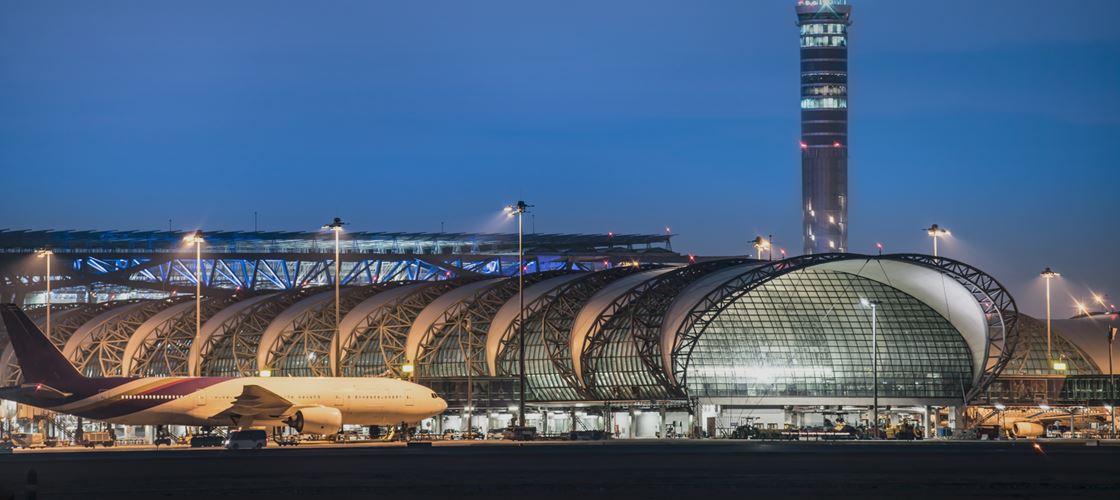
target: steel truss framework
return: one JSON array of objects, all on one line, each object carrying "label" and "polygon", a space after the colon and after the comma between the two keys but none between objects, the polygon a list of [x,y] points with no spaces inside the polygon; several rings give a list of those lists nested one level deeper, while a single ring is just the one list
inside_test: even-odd
[{"label": "steel truss framework", "polygon": [[[1015,352],[1018,336],[1016,303],[996,280],[971,266],[950,259],[911,254],[874,257],[845,254],[822,254],[769,262],[740,259],[711,261],[673,270],[656,265],[620,267],[563,280],[526,303],[523,332],[526,337],[529,396],[536,401],[687,399],[687,373],[692,351],[709,326],[734,302],[777,277],[823,265],[845,261],[896,262],[928,269],[960,284],[976,300],[987,324],[987,342],[983,346],[984,368],[966,394],[971,398],[994,380]],[[84,374],[99,376],[126,374],[154,375],[256,376],[264,365],[282,375],[326,375],[334,370],[329,364],[307,362],[309,354],[328,359],[335,336],[332,286],[205,298],[203,343],[193,347],[193,298],[119,301],[100,304],[58,305],[53,309],[51,338]],[[516,277],[485,284],[445,306],[420,335],[416,374],[421,381],[456,380],[468,375],[509,381],[514,373],[518,320],[494,326],[497,346],[492,363],[487,362],[486,341],[498,311],[517,299]],[[423,310],[447,293],[483,279],[481,274],[452,280],[390,283],[343,289],[342,312],[361,311],[347,326],[339,372],[348,376],[401,375],[409,336]],[[596,316],[579,352],[571,353],[574,321],[586,310]],[[21,377],[9,347],[0,353],[0,382],[10,386]],[[607,298],[593,298],[613,282],[640,273],[651,273]],[[526,287],[569,274],[569,270],[527,274]],[[279,332],[264,346],[261,339],[270,327]],[[331,296],[318,302],[297,303],[320,294]],[[674,324],[665,324],[670,310],[674,311]],[[366,300],[371,300],[366,309],[354,309]],[[41,323],[43,309],[32,311]],[[980,360],[979,343],[973,353]]]},{"label": "steel truss framework", "polygon": [[[628,266],[592,273],[551,290],[526,306],[525,325],[527,368],[527,399],[539,401],[568,401],[591,398],[590,394],[584,391],[574,371],[570,343],[571,328],[576,317],[592,296],[604,287],[617,280],[641,271],[650,270],[654,266]],[[504,333],[496,358],[495,366],[498,376],[512,377],[516,375],[516,349],[510,347],[516,343],[516,333],[521,324],[516,319]],[[545,352],[547,364],[534,362],[532,354],[541,349]]]},{"label": "steel truss framework", "polygon": [[[336,373],[333,350],[337,337],[338,330],[335,320],[334,296],[302,311],[287,324],[283,325],[284,329],[271,345],[260,345],[257,350],[268,350],[264,366],[274,375],[285,376],[329,376]],[[370,296],[399,285],[399,283],[383,283],[378,285],[346,288],[340,294],[340,314],[345,315],[353,307]]]},{"label": "steel truss framework", "polygon": [[674,376],[674,390],[686,395],[688,365],[692,351],[708,326],[731,304],[754,289],[780,276],[825,263],[852,260],[885,260],[903,262],[935,270],[953,279],[967,289],[978,302],[988,323],[988,342],[985,349],[985,365],[978,383],[972,386],[965,395],[965,401],[970,400],[995,380],[1012,357],[1018,341],[1017,321],[1018,311],[1013,298],[996,279],[971,266],[951,259],[917,254],[901,254],[872,257],[855,254],[818,254],[796,257],[752,268],[725,282],[694,305],[677,333],[670,359],[673,366],[666,370]]},{"label": "steel truss framework", "polygon": [[[17,298],[42,290],[42,268],[29,258],[39,248],[53,248],[56,265],[54,275],[55,288],[92,286],[99,284],[163,291],[194,289],[196,263],[182,243],[184,232],[88,231],[0,231],[0,295],[13,294]],[[517,234],[419,233],[378,233],[348,232],[342,243],[342,283],[354,285],[413,280],[432,280],[479,275],[494,276],[517,275]],[[333,283],[333,244],[320,233],[298,232],[207,232],[203,251],[202,282],[210,294],[240,290],[282,290]],[[527,272],[562,270],[595,270],[633,260],[684,262],[684,257],[671,251],[671,235],[619,235],[529,234],[524,237]]]},{"label": "steel truss framework", "polygon": [[256,376],[260,373],[257,364],[259,344],[262,335],[275,317],[299,300],[312,294],[324,292],[326,288],[319,287],[299,289],[276,294],[252,305],[215,327],[215,331],[203,344],[198,355],[198,371],[195,375],[210,376]]},{"label": "steel truss framework", "polygon": [[180,297],[158,301],[140,301],[134,304],[121,307],[116,314],[95,325],[87,323],[74,332],[64,348],[64,352],[79,371],[86,376],[95,377],[122,376],[123,355],[133,334],[146,320],[166,307],[185,299]]},{"label": "steel truss framework", "polygon": [[[144,335],[144,339],[138,339],[140,344],[125,361],[125,365],[121,370],[128,376],[186,376],[190,374],[190,359],[191,347],[196,335],[195,314],[194,302],[190,301],[187,307],[156,325],[146,333],[138,331],[134,335]],[[245,297],[241,296],[228,296],[226,297],[203,297],[200,318],[203,323],[224,308]]]},{"label": "steel truss framework", "polygon": [[585,341],[581,358],[583,387],[587,388],[595,399],[612,400],[664,399],[679,395],[671,389],[663,368],[660,353],[660,327],[666,312],[681,290],[701,277],[726,268],[753,262],[746,259],[727,259],[696,264],[668,272],[634,286],[615,299],[596,320]]},{"label": "steel truss framework", "polygon": [[[489,375],[486,364],[485,345],[491,322],[500,308],[518,294],[518,279],[509,278],[488,286],[469,297],[464,298],[446,309],[432,325],[422,334],[420,346],[415,361],[418,379],[437,377],[461,377],[469,374],[480,377]],[[564,270],[526,274],[523,285],[528,286],[566,273]]]},{"label": "steel truss framework", "polygon": [[472,279],[456,279],[441,282],[420,284],[418,289],[399,298],[382,305],[361,319],[343,349],[342,372],[344,376],[402,376],[401,367],[407,362],[405,348],[410,329],[422,310],[438,297],[458,286],[474,280]]},{"label": "steel truss framework", "polygon": [[[50,338],[53,344],[61,351],[69,339],[77,329],[91,319],[115,307],[138,303],[136,300],[130,300],[95,304],[58,304],[52,305],[52,324],[50,334]],[[0,352],[0,386],[6,386],[17,385],[23,382],[21,369],[14,356],[14,352],[9,345],[4,351]],[[45,328],[45,308],[35,308],[29,313],[41,328]]]}]

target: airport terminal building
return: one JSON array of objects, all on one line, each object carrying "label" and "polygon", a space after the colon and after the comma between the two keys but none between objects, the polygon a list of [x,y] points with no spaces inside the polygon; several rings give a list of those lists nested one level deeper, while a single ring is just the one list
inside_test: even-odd
[{"label": "airport terminal building", "polygon": [[[614,248],[590,247],[580,259],[531,259],[561,263],[532,270],[524,276],[523,315],[515,268],[489,274],[447,265],[422,277],[399,274],[394,279],[342,285],[338,307],[341,321],[335,326],[335,292],[328,266],[321,282],[286,288],[243,289],[208,280],[201,302],[201,329],[195,334],[195,298],[182,287],[162,297],[54,304],[51,340],[86,375],[319,376],[384,376],[409,378],[434,388],[448,399],[452,408],[432,429],[461,427],[467,407],[474,410],[474,426],[505,426],[516,410],[519,389],[518,334],[523,331],[525,342],[525,387],[530,423],[546,429],[601,428],[629,436],[658,435],[671,425],[679,432],[695,426],[719,436],[748,418],[760,422],[811,422],[833,413],[866,420],[875,396],[881,409],[911,413],[932,428],[931,409],[960,408],[991,385],[1012,356],[1017,337],[1015,301],[992,277],[959,261],[920,255],[819,254],[774,261],[734,258],[693,261],[668,251],[619,254]],[[0,336],[0,386],[20,382],[19,365],[6,339]],[[152,266],[164,266],[156,258],[130,271],[140,287]],[[214,254],[203,265],[216,276],[226,256]],[[461,255],[442,258],[442,262],[482,257]],[[45,307],[30,310],[42,324]],[[161,284],[154,283],[147,293],[158,293]]]}]

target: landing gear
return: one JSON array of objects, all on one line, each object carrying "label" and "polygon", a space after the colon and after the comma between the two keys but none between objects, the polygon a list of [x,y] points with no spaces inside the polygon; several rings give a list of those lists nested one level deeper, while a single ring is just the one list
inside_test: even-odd
[{"label": "landing gear", "polygon": [[382,438],[382,431],[381,426],[375,425],[371,425],[368,429],[370,440],[376,440]]},{"label": "landing gear", "polygon": [[156,435],[154,441],[155,446],[158,448],[160,445],[169,446],[173,443],[173,438],[171,434],[164,425],[156,425]]}]

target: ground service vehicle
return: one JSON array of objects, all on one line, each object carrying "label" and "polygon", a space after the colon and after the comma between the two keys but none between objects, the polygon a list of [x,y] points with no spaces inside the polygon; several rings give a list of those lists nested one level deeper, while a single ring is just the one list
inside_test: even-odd
[{"label": "ground service vehicle", "polygon": [[267,443],[267,434],[264,430],[254,429],[231,432],[226,443],[226,449],[236,450],[243,449],[260,449],[265,447]]},{"label": "ground service vehicle", "polygon": [[526,441],[535,440],[537,436],[537,431],[535,427],[528,427],[510,426],[503,431],[503,438],[507,440],[518,441]]},{"label": "ground service vehicle", "polygon": [[100,445],[105,447],[109,447],[113,446],[115,441],[109,432],[94,431],[94,432],[87,431],[82,433],[76,444],[90,448]]},{"label": "ground service vehicle", "polygon": [[12,433],[11,436],[12,441],[15,447],[26,449],[41,448],[45,448],[46,444],[43,435],[40,433]]},{"label": "ground service vehicle", "polygon": [[222,446],[225,440],[222,436],[214,434],[204,434],[200,435],[191,436],[190,445],[192,448],[203,447],[217,447]]}]

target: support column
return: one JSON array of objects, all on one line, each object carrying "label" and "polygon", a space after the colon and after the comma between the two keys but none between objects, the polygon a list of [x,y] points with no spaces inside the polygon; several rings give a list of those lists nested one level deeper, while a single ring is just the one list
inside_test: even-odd
[{"label": "support column", "polygon": [[931,406],[927,405],[924,408],[923,416],[924,414],[922,429],[922,433],[923,439],[930,439],[934,437],[930,431],[932,427],[931,414]]},{"label": "support column", "polygon": [[666,415],[667,411],[664,403],[661,403],[659,410],[659,436],[663,439],[667,438],[666,421]]},{"label": "support column", "polygon": [[635,410],[632,406],[628,408],[629,420],[629,439],[636,439],[636,432],[637,430]]}]

